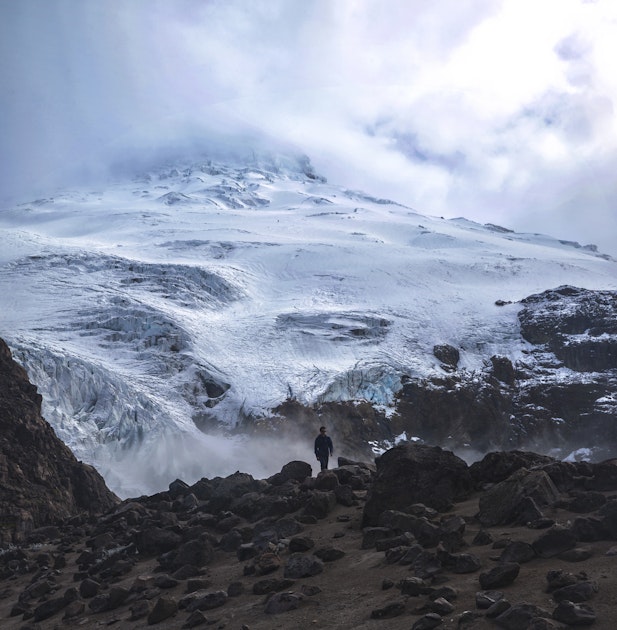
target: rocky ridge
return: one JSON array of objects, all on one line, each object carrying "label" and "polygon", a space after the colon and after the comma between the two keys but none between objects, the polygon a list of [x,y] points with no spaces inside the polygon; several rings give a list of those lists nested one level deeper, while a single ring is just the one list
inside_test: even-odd
[{"label": "rocky ridge", "polygon": [[94,468],[77,460],[67,446],[58,439],[53,429],[41,416],[41,398],[35,386],[31,384],[24,369],[13,360],[8,346],[0,338],[0,543],[20,542],[27,538],[31,529],[53,523],[81,512],[96,513],[114,506],[119,499],[107,488],[103,479]]}]

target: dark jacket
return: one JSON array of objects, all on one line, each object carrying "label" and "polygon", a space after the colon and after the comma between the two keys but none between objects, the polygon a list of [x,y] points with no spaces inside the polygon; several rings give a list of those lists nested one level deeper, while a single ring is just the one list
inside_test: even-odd
[{"label": "dark jacket", "polygon": [[321,456],[328,456],[328,454],[332,455],[333,451],[333,444],[331,439],[329,436],[319,434],[315,440],[315,454],[318,458]]}]

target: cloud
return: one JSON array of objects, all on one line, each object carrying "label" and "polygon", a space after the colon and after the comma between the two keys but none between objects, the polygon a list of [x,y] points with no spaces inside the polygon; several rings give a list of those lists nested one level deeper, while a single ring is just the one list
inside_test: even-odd
[{"label": "cloud", "polygon": [[572,240],[595,241],[606,251],[617,254],[607,228],[616,227],[611,203],[614,193],[613,174],[617,155],[615,105],[617,82],[611,65],[616,52],[617,9],[612,1],[583,2],[579,0],[485,0],[472,3],[439,0],[429,3],[411,0],[259,0],[249,3],[239,0],[134,0],[124,3],[91,3],[78,0],[0,1],[0,112],[6,131],[0,139],[2,195],[25,195],[84,174],[97,175],[119,156],[135,156],[172,146],[181,147],[210,142],[222,133],[264,135],[297,145],[335,183],[394,198],[427,213],[503,223],[518,230],[541,231]]}]

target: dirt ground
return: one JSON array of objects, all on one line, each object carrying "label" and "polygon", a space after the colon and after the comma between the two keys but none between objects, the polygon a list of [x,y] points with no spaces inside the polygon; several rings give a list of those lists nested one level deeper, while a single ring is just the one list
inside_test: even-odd
[{"label": "dirt ground", "polygon": [[[326,563],[322,574],[296,581],[288,590],[299,594],[303,586],[319,587],[319,593],[306,596],[298,609],[276,614],[267,614],[264,609],[268,595],[255,595],[252,591],[253,583],[266,577],[282,578],[288,551],[281,552],[282,567],[268,576],[244,576],[245,563],[238,561],[235,554],[218,551],[205,576],[211,583],[209,590],[226,590],[231,582],[241,581],[245,592],[229,599],[222,607],[203,612],[208,621],[200,626],[234,630],[288,630],[303,628],[351,630],[409,630],[424,613],[419,610],[426,601],[426,596],[413,597],[403,596],[395,586],[384,591],[382,584],[385,579],[395,582],[413,575],[408,566],[386,563],[384,552],[361,549],[362,537],[361,521],[363,504],[352,507],[337,506],[328,517],[313,525],[307,525],[303,534],[315,540],[315,549],[332,545],[346,552],[344,558]],[[594,552],[589,559],[578,562],[538,558],[521,565],[521,571],[514,583],[501,589],[510,603],[532,603],[552,612],[557,605],[546,591],[548,570],[560,569],[586,576],[597,583],[598,591],[589,603],[598,617],[593,627],[598,630],[615,630],[617,626],[617,555],[606,554],[617,544],[614,540],[579,545]],[[446,571],[444,584],[458,589],[458,598],[453,600],[454,612],[444,618],[439,628],[446,630],[462,627],[469,629],[498,628],[494,621],[482,618],[459,627],[459,617],[465,611],[476,610],[475,595],[481,589],[478,579],[480,573],[493,567],[501,551],[492,545],[478,546],[470,544],[481,527],[474,517],[478,504],[478,497],[456,506],[453,512],[464,517],[467,523],[464,539],[469,545],[464,551],[478,556],[483,567],[477,572],[459,575]],[[26,628],[46,629],[77,627],[87,630],[109,626],[134,629],[150,627],[146,617],[132,622],[129,603],[113,611],[90,614],[86,604],[85,613],[64,621],[62,612],[37,624],[23,620],[22,616],[10,617],[11,608],[31,580],[33,575],[24,575],[17,579],[0,581],[0,628],[7,630]],[[67,556],[67,565],[56,578],[57,590],[50,597],[59,597],[69,587],[79,586],[72,578],[77,569],[75,559],[86,548],[84,543]],[[495,541],[507,539],[533,542],[542,532],[524,527],[487,527]],[[139,562],[130,574],[116,583],[130,589],[137,576],[153,574],[157,563],[153,558]],[[391,602],[405,602],[405,612],[398,617],[380,620],[371,618],[371,612]],[[162,629],[183,628],[190,613],[180,609],[176,615],[158,624]],[[160,592],[160,596],[180,600],[186,593],[186,581]],[[577,516],[562,510],[546,510],[544,514],[563,524]],[[54,551],[53,546],[43,546],[40,551]],[[555,628],[566,627],[555,622]]]}]

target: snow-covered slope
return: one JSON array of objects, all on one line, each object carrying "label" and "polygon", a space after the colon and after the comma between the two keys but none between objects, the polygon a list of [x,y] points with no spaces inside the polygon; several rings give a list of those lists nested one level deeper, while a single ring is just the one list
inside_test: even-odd
[{"label": "snow-covered slope", "polygon": [[[606,289],[617,288],[617,262],[590,249],[537,234],[517,234],[495,226],[424,216],[407,207],[328,184],[314,173],[306,159],[260,155],[243,162],[188,161],[156,169],[97,190],[67,191],[0,212],[0,331],[44,397],[43,414],[78,457],[97,466],[113,489],[122,494],[158,490],[177,475],[187,479],[242,469],[266,476],[294,457],[306,459],[311,445],[285,445],[279,449],[214,434],[217,423],[236,424],[239,418],[259,418],[288,397],[307,403],[335,400],[364,399],[388,407],[403,375],[422,376],[440,368],[431,350],[435,344],[450,344],[461,349],[461,368],[476,369],[491,353],[517,359],[527,347],[519,332],[516,301],[537,292],[564,284]],[[513,304],[496,307],[497,299]]]}]

